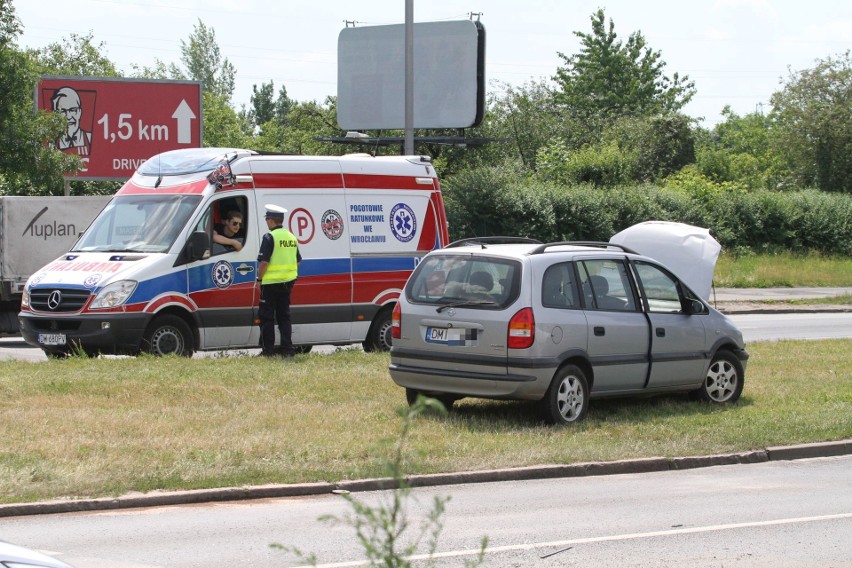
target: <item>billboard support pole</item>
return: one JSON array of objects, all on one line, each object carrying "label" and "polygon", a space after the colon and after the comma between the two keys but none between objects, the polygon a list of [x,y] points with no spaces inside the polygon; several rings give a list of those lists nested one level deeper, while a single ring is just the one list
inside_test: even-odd
[{"label": "billboard support pole", "polygon": [[404,155],[414,155],[413,101],[414,99],[413,85],[413,0],[406,0],[405,9],[405,110]]}]

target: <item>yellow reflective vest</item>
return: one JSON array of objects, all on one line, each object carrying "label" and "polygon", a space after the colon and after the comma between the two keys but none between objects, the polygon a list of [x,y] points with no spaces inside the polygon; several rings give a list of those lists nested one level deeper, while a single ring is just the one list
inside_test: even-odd
[{"label": "yellow reflective vest", "polygon": [[292,281],[296,279],[298,275],[297,252],[298,243],[294,235],[282,226],[271,231],[274,245],[272,254],[269,263],[262,280],[262,284],[272,284]]}]

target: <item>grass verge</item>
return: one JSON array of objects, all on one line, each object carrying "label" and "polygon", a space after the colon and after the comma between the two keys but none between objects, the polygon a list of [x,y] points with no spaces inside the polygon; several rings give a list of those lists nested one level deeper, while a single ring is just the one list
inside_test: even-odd
[{"label": "grass verge", "polygon": [[718,287],[755,287],[759,288],[774,287],[814,286],[819,287],[845,287],[852,286],[852,258],[825,256],[816,254],[804,255],[783,252],[775,254],[753,254],[735,255],[724,253],[719,257],[714,274],[714,284]]},{"label": "grass verge", "polygon": [[[381,476],[399,431],[398,409],[404,404],[404,391],[392,383],[387,372],[388,355],[349,350],[329,355],[301,355],[289,362],[247,357],[191,359],[141,357],[134,359],[73,359],[40,363],[0,362],[0,429],[4,443],[0,451],[0,503],[23,502],[48,499],[115,496],[129,492],[339,480]],[[404,471],[414,474],[658,456],[684,456],[744,451],[768,446],[852,438],[852,339],[814,342],[790,341],[751,344],[745,391],[739,405],[721,408],[690,401],[686,396],[594,401],[584,424],[559,429],[542,425],[532,404],[463,399],[449,416],[421,416],[413,423]]]}]

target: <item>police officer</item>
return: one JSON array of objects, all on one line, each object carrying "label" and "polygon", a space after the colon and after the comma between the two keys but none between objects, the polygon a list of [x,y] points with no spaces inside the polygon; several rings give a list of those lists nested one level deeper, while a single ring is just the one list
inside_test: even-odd
[{"label": "police officer", "polygon": [[[258,258],[258,273],[257,282],[261,285],[259,314],[260,318],[262,355],[269,356],[279,354],[285,357],[291,357],[296,353],[292,341],[292,328],[290,316],[290,308],[291,292],[298,275],[298,267],[301,257],[295,236],[283,226],[286,209],[276,205],[266,205],[265,219],[270,232],[264,235],[261,242]],[[281,339],[280,351],[275,351],[275,329],[276,319]]]}]

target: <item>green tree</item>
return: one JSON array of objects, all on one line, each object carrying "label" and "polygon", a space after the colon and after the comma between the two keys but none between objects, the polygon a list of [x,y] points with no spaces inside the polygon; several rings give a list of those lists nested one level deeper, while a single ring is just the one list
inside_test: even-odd
[{"label": "green tree", "polygon": [[17,47],[16,40],[22,29],[11,0],[0,0],[0,83],[3,87],[0,91],[0,146],[3,150],[0,154],[0,194],[20,195],[61,193],[63,185],[62,173],[79,167],[79,159],[62,153],[52,148],[48,143],[59,135],[65,124],[64,118],[53,113],[34,112],[32,95],[38,76],[35,63],[29,55]]},{"label": "green tree", "polygon": [[725,106],[721,113],[725,120],[715,126],[711,132],[700,133],[696,151],[696,162],[699,171],[710,179],[719,182],[735,182],[750,190],[761,189],[777,189],[784,177],[788,175],[771,142],[773,134],[771,120],[763,114],[756,112],[741,116],[733,112],[729,106]]},{"label": "green tree", "polygon": [[231,107],[231,96],[234,86],[235,69],[226,59],[222,59],[220,50],[215,40],[215,30],[207,27],[200,21],[187,41],[181,40],[181,62],[183,66],[156,60],[152,67],[143,67],[133,66],[134,77],[143,78],[179,80],[197,80],[202,82],[203,125],[203,145],[209,147],[217,146],[247,148],[253,147],[252,130],[249,113],[245,112],[238,113]]},{"label": "green tree", "polygon": [[259,90],[257,85],[253,85],[253,91],[250,99],[251,107],[249,117],[251,121],[254,125],[258,126],[273,119],[275,111],[275,104],[273,100],[274,85],[271,81],[268,83],[263,83]]},{"label": "green tree", "polygon": [[230,105],[225,95],[218,95],[204,90],[202,94],[204,127],[203,132],[203,145],[207,147],[225,147],[248,148],[252,147],[252,140],[250,134],[250,126]]},{"label": "green tree", "polygon": [[286,87],[282,85],[278,92],[278,96],[275,102],[275,106],[274,110],[275,118],[279,124],[285,124],[290,111],[295,106],[295,101],[289,98]]},{"label": "green tree", "polygon": [[847,51],[839,56],[818,60],[814,68],[790,73],[786,84],[781,91],[774,93],[771,99],[772,109],[770,117],[773,121],[774,131],[773,142],[779,154],[783,156],[793,173],[793,181],[801,187],[815,186],[824,191],[852,192],[852,55]]},{"label": "green tree", "polygon": [[229,102],[234,91],[236,70],[227,58],[222,58],[220,50],[215,37],[215,30],[208,27],[199,19],[188,41],[181,40],[181,60],[186,70],[186,75],[189,79],[202,81],[202,90],[218,96],[224,96]]},{"label": "green tree", "polygon": [[662,179],[676,172],[685,166],[695,162],[695,142],[692,129],[692,122],[690,118],[680,113],[668,113],[650,116],[622,118],[615,122],[604,134],[604,140],[615,140],[623,151],[635,157],[635,162],[630,175],[633,181],[654,181]]},{"label": "green tree", "polygon": [[92,31],[83,37],[73,33],[59,42],[52,43],[46,47],[32,52],[32,54],[38,62],[39,71],[44,74],[68,75],[77,76],[93,76],[116,77],[122,75],[114,64],[106,55],[106,46],[102,41],[95,46]]},{"label": "green tree", "polygon": [[251,107],[248,112],[247,117],[248,121],[254,126],[261,126],[268,122],[273,120],[278,124],[282,126],[286,124],[288,114],[295,104],[287,95],[286,87],[282,86],[279,91],[277,99],[273,99],[274,87],[274,81],[268,83],[263,83],[260,88],[254,85],[250,101]]},{"label": "green tree", "polygon": [[335,155],[355,151],[351,146],[344,146],[315,140],[319,137],[340,137],[341,133],[336,122],[336,99],[328,96],[323,104],[313,101],[293,103],[283,123],[273,119],[261,126],[261,132],[254,140],[254,148],[260,150],[295,154],[318,155]]},{"label": "green tree", "polygon": [[591,16],[592,33],[573,32],[580,39],[582,47],[579,53],[570,56],[558,53],[565,63],[565,67],[559,67],[554,78],[558,86],[556,101],[566,106],[570,113],[585,119],[607,119],[623,116],[648,116],[663,113],[676,112],[689,102],[696,92],[694,84],[686,75],[682,77],[675,72],[670,79],[664,73],[665,62],[661,59],[661,52],[652,50],[640,32],[633,32],[624,44],[618,38],[611,18],[606,26],[604,10],[600,9]]}]

